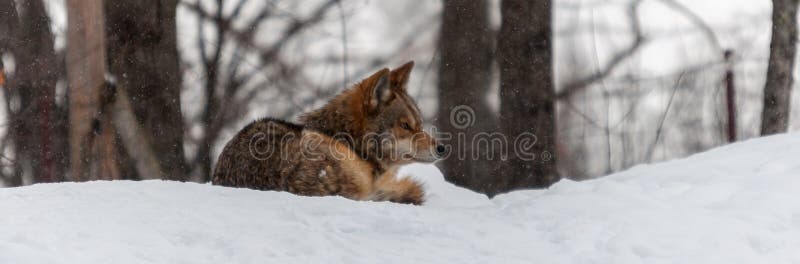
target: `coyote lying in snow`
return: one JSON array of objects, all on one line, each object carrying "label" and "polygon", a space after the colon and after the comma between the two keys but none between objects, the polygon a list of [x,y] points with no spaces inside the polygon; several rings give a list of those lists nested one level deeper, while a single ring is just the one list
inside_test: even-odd
[{"label": "coyote lying in snow", "polygon": [[301,117],[302,125],[269,118],[258,120],[248,125],[229,141],[220,155],[212,179],[212,184],[235,187],[243,187],[264,190],[277,190],[310,196],[339,195],[356,200],[392,201],[400,203],[423,204],[424,192],[420,184],[409,178],[397,178],[396,172],[400,166],[415,162],[433,162],[444,154],[445,148],[437,143],[435,139],[423,131],[420,111],[406,91],[408,80],[414,62],[409,62],[394,70],[382,69],[334,98],[324,106]]}]

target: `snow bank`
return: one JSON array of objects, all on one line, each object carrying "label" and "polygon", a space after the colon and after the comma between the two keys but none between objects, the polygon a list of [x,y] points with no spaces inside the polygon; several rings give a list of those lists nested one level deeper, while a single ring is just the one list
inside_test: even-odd
[{"label": "snow bank", "polygon": [[235,189],[199,184],[156,181],[41,184],[27,187],[0,189],[0,263],[799,263],[800,256],[800,134],[757,139],[717,149],[685,159],[635,168],[597,180],[583,182],[561,181],[548,190],[521,191],[499,196],[492,200],[446,183],[435,167],[419,165],[407,167],[404,171],[424,180],[429,191],[429,204],[419,207],[388,203],[358,202],[336,197],[300,197],[285,193]]}]

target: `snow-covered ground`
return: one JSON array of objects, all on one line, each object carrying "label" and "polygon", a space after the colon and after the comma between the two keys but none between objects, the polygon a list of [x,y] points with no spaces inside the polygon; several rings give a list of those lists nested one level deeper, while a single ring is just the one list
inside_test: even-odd
[{"label": "snow-covered ground", "polygon": [[27,187],[0,189],[0,263],[800,263],[800,133],[750,140],[671,162],[638,167],[600,179],[583,182],[561,181],[548,190],[521,191],[499,196],[492,200],[446,183],[436,168],[431,166],[411,166],[406,171],[425,181],[429,190],[429,203],[424,206],[352,201],[336,197],[301,197],[284,193],[225,188],[200,184],[155,181],[42,184]]}]

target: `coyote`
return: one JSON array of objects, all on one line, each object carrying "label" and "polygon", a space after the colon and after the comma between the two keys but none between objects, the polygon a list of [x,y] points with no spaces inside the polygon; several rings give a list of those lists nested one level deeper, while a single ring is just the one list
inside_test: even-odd
[{"label": "coyote", "polygon": [[424,191],[419,183],[409,178],[398,178],[396,174],[399,166],[415,162],[432,162],[444,155],[444,148],[432,137],[423,131],[420,111],[405,91],[413,61],[394,70],[382,69],[334,98],[322,107],[302,116],[300,124],[267,118],[255,121],[244,128],[228,142],[220,155],[213,174],[212,183],[217,185],[258,189],[287,191],[295,194],[311,196],[337,195],[356,200],[390,201],[399,203],[422,204],[424,200]]}]

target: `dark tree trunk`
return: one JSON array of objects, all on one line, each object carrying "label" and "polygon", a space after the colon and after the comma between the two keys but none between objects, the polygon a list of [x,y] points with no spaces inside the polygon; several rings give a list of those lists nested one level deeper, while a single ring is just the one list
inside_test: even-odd
[{"label": "dark tree trunk", "polygon": [[[176,38],[176,14],[177,0],[144,0],[140,1],[105,1],[106,19],[106,31],[108,38],[108,54],[110,72],[117,77],[119,89],[125,89],[130,97],[137,120],[147,133],[147,141],[152,143],[152,147],[166,178],[172,180],[186,180],[186,170],[183,146],[183,137],[184,129],[180,103],[181,73]],[[140,179],[148,176],[139,175]]]},{"label": "dark tree trunk", "polygon": [[500,119],[502,131],[511,143],[507,162],[503,162],[500,177],[503,181],[496,191],[503,192],[521,188],[547,187],[559,179],[556,168],[555,151],[555,92],[553,79],[552,54],[552,34],[551,23],[552,19],[551,0],[503,0],[501,5],[502,23],[498,38],[498,61],[500,69]]},{"label": "dark tree trunk", "polygon": [[219,86],[220,78],[220,67],[222,56],[222,49],[225,44],[225,29],[223,13],[223,0],[217,0],[216,5],[216,11],[214,16],[216,32],[215,40],[212,45],[212,52],[210,56],[206,53],[206,45],[203,24],[198,25],[198,35],[201,36],[198,41],[206,77],[205,88],[204,86],[205,99],[204,108],[201,114],[202,123],[204,132],[199,144],[197,154],[197,159],[200,164],[200,169],[198,182],[209,182],[211,179],[213,158],[211,152],[213,145],[218,137],[222,127],[220,120],[221,100],[216,92]]},{"label": "dark tree trunk", "polygon": [[798,35],[797,28],[797,20],[798,0],[773,0],[772,33],[766,83],[764,89],[764,106],[762,114],[761,135],[767,135],[786,132],[788,127],[790,109],[791,91],[793,80],[793,73],[796,50],[796,44]]},{"label": "dark tree trunk", "polygon": [[[56,153],[62,153],[55,148],[55,134],[59,123],[56,119],[55,94],[55,87],[59,74],[56,64],[53,35],[50,31],[50,20],[41,0],[19,1],[18,9],[20,13],[16,14],[13,1],[5,1],[2,5],[6,34],[2,50],[10,52],[16,61],[17,68],[5,91],[6,100],[14,100],[18,102],[15,109],[7,108],[10,119],[10,135],[15,146],[16,160],[22,172],[31,175],[33,182],[52,182],[60,180]],[[16,179],[13,184],[22,184],[21,179]]]},{"label": "dark tree trunk", "polygon": [[[19,26],[19,19],[14,0],[0,0],[0,56],[13,54],[12,49],[15,45],[17,31]],[[14,129],[15,123],[15,114],[10,103],[17,93],[17,89],[10,89],[13,84],[13,79],[8,79],[5,75],[5,70],[2,64],[3,62],[0,58],[0,74],[3,74],[3,79],[2,90],[5,103],[4,105],[8,120],[10,120],[10,127]],[[3,175],[3,185],[13,187],[22,185],[22,169],[19,164],[11,160],[6,160],[10,165],[10,172]],[[4,145],[0,151],[6,152],[7,145],[13,145],[17,144],[17,135],[12,130],[5,136],[9,138],[3,140]]]},{"label": "dark tree trunk", "polygon": [[[439,164],[447,180],[461,186],[485,193],[491,193],[494,187],[493,181],[498,177],[494,172],[495,163],[489,158],[499,159],[488,145],[481,147],[475,145],[473,141],[482,132],[491,132],[496,130],[496,117],[487,105],[486,100],[489,87],[492,61],[491,53],[492,43],[488,19],[487,0],[445,0],[439,41],[441,57],[439,69],[438,92],[439,103],[438,116],[438,128],[450,137],[444,143],[450,146],[450,155]],[[488,136],[480,138],[488,139]]]}]

